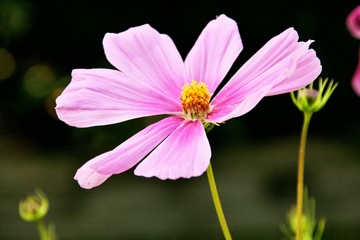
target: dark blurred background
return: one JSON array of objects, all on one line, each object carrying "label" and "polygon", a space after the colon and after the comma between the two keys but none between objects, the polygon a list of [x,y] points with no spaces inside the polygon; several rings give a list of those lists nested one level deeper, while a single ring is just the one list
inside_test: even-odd
[{"label": "dark blurred background", "polygon": [[[136,177],[131,170],[120,175],[113,176],[100,187],[90,190],[81,189],[73,178],[77,169],[89,159],[113,148],[156,119],[152,118],[134,120],[109,126],[79,129],[68,126],[57,119],[54,111],[55,99],[69,82],[72,68],[114,68],[106,61],[101,41],[106,32],[121,32],[131,27],[147,23],[172,38],[184,58],[207,23],[223,12],[238,23],[244,49],[227,78],[271,38],[289,27],[294,27],[298,32],[301,40],[315,39],[311,47],[315,49],[324,67],[320,77],[334,79],[339,85],[324,109],[314,115],[309,129],[305,171],[305,180],[310,196],[316,197],[317,217],[326,217],[327,223],[323,239],[360,239],[360,124],[360,100],[351,89],[350,82],[357,63],[359,41],[351,37],[345,26],[345,19],[348,13],[358,5],[358,1],[233,1],[51,1],[0,0],[0,239],[37,239],[35,224],[23,222],[18,215],[18,202],[37,188],[41,188],[49,197],[51,208],[46,220],[55,224],[60,239],[223,239],[211,198],[206,175],[188,180],[166,181]],[[291,102],[289,93],[263,99],[256,108],[244,116],[229,121],[209,134],[213,154],[212,161],[222,203],[234,239],[281,239],[279,225],[284,222],[286,213],[295,200],[297,154],[302,115]]]}]

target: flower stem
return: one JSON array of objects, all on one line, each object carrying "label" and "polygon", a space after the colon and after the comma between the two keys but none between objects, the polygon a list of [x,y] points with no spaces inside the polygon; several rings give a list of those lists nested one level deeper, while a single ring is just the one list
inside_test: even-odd
[{"label": "flower stem", "polygon": [[214,175],[212,169],[211,163],[209,163],[209,165],[207,169],[207,174],[210,188],[214,204],[218,217],[224,236],[226,240],[231,240],[232,238],[224,215],[219,197],[215,181]]},{"label": "flower stem", "polygon": [[37,223],[38,229],[40,240],[48,240],[47,234],[47,230],[45,225],[42,219],[40,219]]},{"label": "flower stem", "polygon": [[307,134],[310,121],[312,114],[312,112],[304,112],[304,117],[302,129],[301,134],[299,151],[298,162],[298,166],[297,187],[297,193],[296,214],[296,220],[297,222],[296,227],[296,240],[301,240],[302,238],[302,227],[303,199],[304,177],[304,171],[305,153],[307,137]]}]

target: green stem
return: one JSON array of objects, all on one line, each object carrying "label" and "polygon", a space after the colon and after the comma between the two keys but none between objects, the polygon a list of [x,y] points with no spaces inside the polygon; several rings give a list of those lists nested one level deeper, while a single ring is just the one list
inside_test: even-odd
[{"label": "green stem", "polygon": [[210,188],[214,204],[217,214],[223,233],[226,240],[231,240],[232,238],[224,215],[219,197],[216,185],[215,180],[212,169],[211,164],[212,163],[209,163],[209,167],[207,169],[207,174]]},{"label": "green stem", "polygon": [[312,114],[312,112],[304,112],[304,119],[301,134],[301,135],[298,160],[297,193],[296,213],[297,219],[296,217],[297,222],[296,235],[296,240],[301,240],[302,238],[302,227],[303,199],[304,177],[304,171],[305,153],[307,138],[307,134],[310,121]]},{"label": "green stem", "polygon": [[39,220],[37,223],[38,229],[40,240],[48,240],[47,234],[47,230],[45,225],[43,221],[44,220]]}]

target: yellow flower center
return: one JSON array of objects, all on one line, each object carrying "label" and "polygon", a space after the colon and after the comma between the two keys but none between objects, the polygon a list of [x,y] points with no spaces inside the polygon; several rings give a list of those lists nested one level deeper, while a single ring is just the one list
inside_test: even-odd
[{"label": "yellow flower center", "polygon": [[202,82],[198,82],[193,79],[190,84],[184,84],[182,93],[181,94],[180,99],[182,102],[182,108],[186,119],[197,119],[204,120],[209,112],[210,110],[210,94],[206,84]]}]

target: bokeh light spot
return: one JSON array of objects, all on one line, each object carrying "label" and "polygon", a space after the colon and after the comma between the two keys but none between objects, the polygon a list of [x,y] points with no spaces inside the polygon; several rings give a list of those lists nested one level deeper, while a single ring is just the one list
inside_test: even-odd
[{"label": "bokeh light spot", "polygon": [[27,70],[24,75],[23,81],[23,85],[24,89],[29,95],[33,97],[38,98],[44,97],[50,94],[51,94],[52,91],[56,82],[56,75],[53,69],[47,65],[43,64],[36,64],[38,65],[34,65]]},{"label": "bokeh light spot", "polygon": [[31,7],[30,3],[26,1],[6,0],[2,0],[4,1],[0,1],[0,27],[1,25],[0,31],[7,36],[10,37],[18,36],[24,33],[30,29],[32,24]]},{"label": "bokeh light spot", "polygon": [[5,49],[1,48],[0,49],[0,80],[3,80],[8,78],[14,73],[16,66],[15,60],[12,54]]}]

